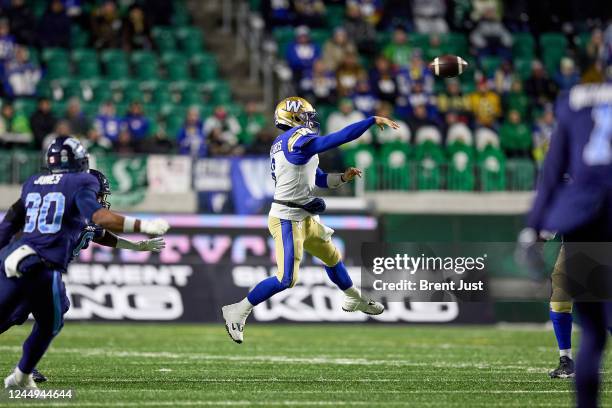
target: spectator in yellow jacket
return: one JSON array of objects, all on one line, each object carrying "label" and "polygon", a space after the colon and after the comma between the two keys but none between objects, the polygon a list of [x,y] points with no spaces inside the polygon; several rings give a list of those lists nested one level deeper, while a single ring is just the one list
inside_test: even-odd
[{"label": "spectator in yellow jacket", "polygon": [[478,125],[490,127],[494,125],[501,114],[501,103],[500,96],[496,93],[490,90],[487,82],[485,78],[482,78],[478,83],[477,91],[469,95],[469,104],[474,115],[477,126]]}]

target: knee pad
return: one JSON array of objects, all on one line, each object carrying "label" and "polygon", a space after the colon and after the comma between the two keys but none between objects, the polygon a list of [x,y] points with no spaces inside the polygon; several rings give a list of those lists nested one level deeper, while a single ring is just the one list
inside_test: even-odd
[{"label": "knee pad", "polygon": [[569,301],[555,302],[551,301],[550,304],[550,308],[553,312],[562,313],[572,313],[572,310],[573,302]]}]

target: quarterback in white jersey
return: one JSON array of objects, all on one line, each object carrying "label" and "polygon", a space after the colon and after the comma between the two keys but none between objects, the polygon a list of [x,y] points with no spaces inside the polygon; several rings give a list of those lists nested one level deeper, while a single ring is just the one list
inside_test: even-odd
[{"label": "quarterback in white jersey", "polygon": [[323,137],[319,136],[315,110],[309,102],[299,96],[283,99],[277,106],[275,112],[275,125],[284,132],[274,140],[270,153],[271,175],[275,183],[275,193],[267,224],[275,243],[275,252],[278,271],[276,276],[269,277],[256,285],[242,301],[222,307],[222,311],[228,333],[235,343],[242,343],[245,322],[253,307],[281,291],[293,287],[297,280],[299,267],[304,251],[322,260],[329,278],[346,294],[342,309],[348,312],[360,311],[374,315],[384,312],[384,305],[362,297],[352,281],[337,249],[331,240],[332,230],[321,223],[318,215],[325,210],[325,201],[313,195],[315,188],[336,188],[362,174],[359,169],[349,168],[344,173],[328,174],[319,168],[318,154],[356,139],[375,123],[382,128],[386,126],[397,128],[397,123],[386,118],[375,116],[353,124],[335,133]]}]

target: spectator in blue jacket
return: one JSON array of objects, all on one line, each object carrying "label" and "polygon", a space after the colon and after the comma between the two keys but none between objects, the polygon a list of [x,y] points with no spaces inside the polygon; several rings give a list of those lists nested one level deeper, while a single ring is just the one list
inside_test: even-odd
[{"label": "spectator in blue jacket", "polygon": [[554,75],[553,79],[557,86],[560,91],[564,91],[569,90],[572,86],[576,85],[580,81],[580,77],[576,70],[574,62],[572,59],[565,57],[560,60],[560,70]]},{"label": "spectator in blue jacket", "polygon": [[95,118],[94,125],[101,135],[112,141],[114,144],[118,142],[119,135],[121,128],[121,119],[116,114],[115,107],[112,102],[105,102],[100,108],[99,115]]},{"label": "spectator in blue jacket", "polygon": [[7,19],[3,18],[0,21],[0,65],[13,58],[15,45],[15,40],[14,36],[10,32],[10,27]]},{"label": "spectator in blue jacket", "polygon": [[4,88],[5,94],[9,97],[28,97],[35,96],[37,91],[37,86],[41,78],[42,74],[40,67],[34,64],[29,61],[29,53],[27,48],[22,46],[15,47],[15,59],[5,64],[4,79]]},{"label": "spectator in blue jacket", "polygon": [[184,125],[179,131],[177,137],[177,141],[179,148],[179,154],[188,155],[195,157],[206,157],[208,153],[208,147],[199,110],[197,107],[191,107],[188,111]]},{"label": "spectator in blue jacket", "polygon": [[305,26],[300,26],[295,29],[295,41],[288,46],[286,54],[286,59],[296,78],[299,80],[304,72],[304,71],[311,70],[315,60],[319,58],[321,51],[319,46],[311,41],[309,28]]},{"label": "spectator in blue jacket", "polygon": [[379,101],[378,97],[371,91],[369,82],[365,79],[361,79],[357,84],[354,92],[351,98],[356,109],[363,113],[367,117],[373,116]]},{"label": "spectator in blue jacket", "polygon": [[47,9],[42,17],[38,28],[40,45],[43,47],[57,47],[68,48],[70,45],[71,29],[71,20],[67,14],[63,2],[60,0],[52,0]]},{"label": "spectator in blue jacket", "polygon": [[150,129],[150,121],[144,114],[142,104],[136,101],[130,104],[127,115],[124,119],[124,124],[127,128],[133,140],[139,142],[148,136]]}]

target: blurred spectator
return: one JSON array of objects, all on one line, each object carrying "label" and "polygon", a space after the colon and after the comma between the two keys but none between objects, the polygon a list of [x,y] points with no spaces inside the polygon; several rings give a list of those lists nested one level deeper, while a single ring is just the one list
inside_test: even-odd
[{"label": "blurred spectator", "polygon": [[357,51],[356,47],[352,40],[348,38],[347,31],[341,27],[337,27],[334,31],[333,36],[324,44],[322,57],[325,64],[330,70],[335,70],[344,59],[347,54],[354,53]]},{"label": "blurred spectator", "polygon": [[515,79],[515,80],[512,84],[510,92],[503,96],[504,108],[505,111],[514,110],[518,111],[521,117],[525,119],[529,119],[529,99],[523,91],[522,84],[519,79]]},{"label": "blurred spectator", "polygon": [[515,110],[511,110],[508,114],[508,120],[501,125],[499,130],[500,142],[501,146],[508,157],[529,157],[532,144],[532,139],[529,127],[524,123],[523,123],[519,112]]},{"label": "blurred spectator", "polygon": [[469,95],[471,109],[475,118],[476,124],[483,126],[491,127],[494,126],[501,113],[501,103],[499,95],[489,89],[488,83],[485,78],[481,78],[478,83],[477,87],[477,91]]},{"label": "blurred spectator", "polygon": [[121,120],[116,114],[116,109],[112,102],[105,102],[100,107],[99,113],[94,120],[94,125],[102,135],[115,144],[118,142],[119,135],[121,128]]},{"label": "blurred spectator", "polygon": [[471,12],[470,16],[473,21],[478,21],[484,18],[488,15],[495,20],[501,20],[502,5],[500,0],[471,0]]},{"label": "blurred spectator", "polygon": [[144,7],[148,20],[150,21],[152,26],[167,26],[171,24],[172,17],[174,14],[174,3],[176,2],[165,0],[145,0]]},{"label": "blurred spectator", "polygon": [[512,64],[509,60],[504,60],[499,68],[494,72],[493,81],[493,87],[498,93],[503,94],[509,92],[515,79],[515,74],[513,69]]},{"label": "blurred spectator", "polygon": [[426,107],[427,115],[430,119],[435,120],[437,116],[438,112],[435,103],[434,97],[429,93],[425,91],[424,86],[422,81],[414,81],[410,94],[408,98],[409,111],[411,112],[418,105],[422,105]]},{"label": "blurred spectator", "polygon": [[177,138],[178,145],[180,154],[189,155],[193,157],[207,157],[208,149],[206,142],[206,137],[204,132],[199,110],[197,107],[191,107],[188,111],[184,125],[179,131]]},{"label": "blurred spectator", "polygon": [[604,66],[601,61],[597,61],[589,67],[586,71],[584,71],[581,77],[581,83],[603,83],[606,79],[606,75],[604,72]]},{"label": "blurred spectator", "polygon": [[596,28],[592,31],[590,39],[582,51],[580,55],[580,64],[582,71],[584,71],[591,67],[595,62],[601,60],[603,57],[605,49],[604,40],[604,36],[603,32],[600,28]]},{"label": "blurred spectator", "polygon": [[427,46],[425,50],[423,50],[424,56],[428,61],[432,61],[437,57],[446,53],[446,50],[442,46],[442,40],[439,34],[430,34],[429,37],[429,41]]},{"label": "blurred spectator", "polygon": [[151,26],[141,6],[137,4],[133,4],[129,9],[123,23],[123,48],[127,51],[138,49],[153,49],[153,41],[151,33]]},{"label": "blurred spectator", "polygon": [[82,110],[80,101],[77,97],[73,97],[69,99],[66,112],[64,118],[68,123],[74,135],[78,137],[83,137],[87,134],[90,127],[90,123],[88,119]]},{"label": "blurred spectator", "polygon": [[411,7],[406,7],[406,0],[387,0],[384,2],[383,17],[379,25],[382,28],[386,28],[400,25],[410,28],[413,20],[411,11]]},{"label": "blurred spectator", "polygon": [[10,32],[9,22],[4,18],[0,18],[0,65],[13,58],[15,45],[15,38]]},{"label": "blurred spectator", "polygon": [[564,91],[568,90],[579,82],[580,78],[575,68],[574,62],[571,58],[563,57],[560,62],[560,70],[554,75],[553,79],[557,87],[560,91]]},{"label": "blurred spectator", "polygon": [[214,111],[213,115],[205,120],[204,125],[204,132],[209,141],[210,154],[216,156],[221,155],[230,155],[234,154],[238,144],[238,135],[241,131],[240,125],[237,119],[233,115],[229,114],[223,106],[217,106]]},{"label": "blurred spectator", "polygon": [[511,34],[495,16],[495,10],[489,7],[484,13],[483,17],[477,24],[475,28],[470,35],[470,42],[476,49],[479,57],[496,55],[506,58],[511,58],[511,53],[510,48],[513,42]]},{"label": "blurred spectator", "polygon": [[381,55],[376,60],[373,68],[370,73],[370,80],[371,86],[374,91],[379,97],[380,99],[390,103],[394,103],[398,94],[398,84],[390,63],[388,59]]},{"label": "blurred spectator", "polygon": [[456,78],[450,78],[446,80],[446,88],[445,92],[438,94],[436,100],[436,104],[439,111],[444,114],[450,111],[454,111],[458,118],[461,122],[468,123],[470,118],[470,102],[468,97],[462,93],[460,81]]},{"label": "blurred spectator", "polygon": [[544,110],[542,115],[538,119],[533,130],[533,158],[538,166],[542,165],[550,144],[551,136],[555,126],[555,119],[552,105],[547,105]]},{"label": "blurred spectator", "polygon": [[16,112],[12,104],[6,101],[2,106],[0,112],[0,139],[2,139],[2,135],[10,134],[12,140],[22,143],[30,142],[31,138],[31,130],[29,124],[28,118],[20,112]]},{"label": "blurred spectator", "polygon": [[306,72],[303,76],[299,85],[300,91],[308,100],[312,100],[316,104],[324,103],[327,104],[332,104],[335,102],[337,85],[335,73],[327,68],[323,60],[320,59],[315,61],[312,70]]},{"label": "blurred spectator", "polygon": [[95,127],[90,129],[87,133],[87,137],[84,141],[84,144],[90,154],[102,154],[102,155],[110,153],[113,151],[113,146],[111,141],[103,136],[101,134]]},{"label": "blurred spectator", "polygon": [[[326,128],[327,134],[336,132],[356,122],[366,119],[366,117],[360,112],[354,109],[352,101],[346,97],[339,101],[339,110],[331,113],[327,119]],[[370,144],[372,143],[372,133],[368,129],[361,137],[352,142],[347,145],[342,145],[346,147],[354,146],[359,143]]]},{"label": "blurred spectator", "polygon": [[399,66],[408,66],[413,52],[413,47],[409,45],[408,36],[404,28],[399,26],[394,29],[393,33],[392,42],[385,47],[382,54],[393,63]]},{"label": "blurred spectator", "polygon": [[39,35],[38,36],[41,47],[57,47],[68,48],[70,45],[71,31],[71,20],[66,13],[62,0],[52,0],[49,4],[39,23],[38,30]]},{"label": "blurred spectator", "polygon": [[338,93],[341,96],[347,96],[352,93],[358,81],[367,77],[367,74],[363,67],[360,65],[357,54],[351,54],[353,53],[347,55],[344,61],[338,68],[336,73]]},{"label": "blurred spectator", "polygon": [[262,14],[266,22],[266,27],[275,27],[289,25],[294,21],[294,14],[291,5],[291,0],[262,0],[261,5]]},{"label": "blurred spectator", "polygon": [[415,27],[417,32],[427,34],[438,34],[448,32],[448,26],[445,20],[446,8],[445,0],[412,0],[412,11]]},{"label": "blurred spectator", "polygon": [[383,12],[383,2],[380,0],[347,0],[347,4],[350,6],[354,5],[358,7],[363,20],[372,26],[376,26],[381,19]]},{"label": "blurred spectator", "polygon": [[251,143],[254,136],[263,130],[266,124],[266,116],[262,112],[257,102],[249,101],[245,107],[245,113],[243,117],[243,123],[241,124],[242,132],[241,140],[249,144]]},{"label": "blurred spectator", "polygon": [[57,120],[51,110],[51,103],[49,99],[44,97],[38,99],[37,108],[30,117],[30,126],[34,139],[34,143],[33,147],[38,150],[40,150],[45,136],[53,131]]},{"label": "blurred spectator", "polygon": [[325,23],[325,14],[326,10],[324,2],[321,0],[294,0],[293,4],[297,20],[302,24],[312,27],[322,27]]},{"label": "blurred spectator", "polygon": [[17,46],[15,49],[15,58],[6,64],[4,75],[4,91],[7,96],[14,97],[35,96],[37,91],[37,86],[42,76],[42,72],[39,66],[34,64],[29,61],[29,52],[27,48],[23,46]]},{"label": "blurred spectator", "polygon": [[[454,110],[449,110],[444,114],[443,132],[446,137],[446,144],[449,145],[455,140],[459,138],[466,144],[471,145],[471,140],[472,136],[471,131],[464,121],[462,119],[458,112]],[[463,139],[471,139],[469,141]]]},{"label": "blurred spectator", "polygon": [[134,142],[140,142],[148,136],[151,127],[150,120],[144,115],[142,103],[135,101],[129,105],[128,112],[124,120],[124,122]]},{"label": "blurred spectator", "polygon": [[371,91],[369,83],[366,78],[359,80],[351,97],[354,107],[361,112],[367,117],[372,116],[379,101],[377,96]]},{"label": "blurred spectator", "polygon": [[359,5],[352,3],[347,3],[347,16],[345,20],[345,27],[349,38],[356,43],[359,52],[367,56],[374,56],[378,51],[376,41],[376,31],[374,27],[363,19]]},{"label": "blurred spectator", "polygon": [[400,93],[404,95],[409,95],[412,91],[412,87],[415,82],[418,82],[422,84],[424,92],[429,93],[433,93],[433,86],[434,82],[432,73],[427,67],[422,58],[422,53],[419,49],[415,49],[412,53],[410,59],[409,64],[400,68],[397,75]]},{"label": "blurred spectator", "polygon": [[12,0],[11,5],[6,12],[6,15],[10,23],[10,30],[15,36],[16,42],[21,44],[34,45],[36,38],[35,28],[36,26],[36,21],[30,7],[26,4],[25,0]]},{"label": "blurred spectator", "polygon": [[93,10],[91,23],[94,47],[99,49],[112,48],[119,48],[121,41],[121,28],[122,24],[120,16],[115,3],[113,0],[103,0],[103,2]]},{"label": "blurred spectator", "polygon": [[135,153],[135,148],[136,142],[131,135],[129,130],[124,127],[120,131],[116,142],[114,148],[115,152],[119,154],[126,155],[130,155]]},{"label": "blurred spectator", "polygon": [[[393,129],[387,126],[383,131],[376,127],[374,128],[374,132],[376,132],[376,141],[381,144],[399,141],[409,144],[410,143],[411,135],[410,129],[404,121],[395,118],[396,123],[398,123],[399,127],[398,129]],[[393,106],[387,102],[383,102],[378,105],[375,115],[391,118],[393,115]]]},{"label": "blurred spectator", "polygon": [[304,71],[311,70],[315,60],[319,58],[321,52],[319,46],[311,41],[309,28],[305,26],[300,26],[295,29],[295,41],[288,46],[286,53],[286,59],[296,78],[299,80],[304,72]]},{"label": "blurred spectator", "polygon": [[409,118],[408,123],[409,126],[413,135],[416,135],[419,130],[424,127],[429,126],[437,127],[437,124],[430,117],[428,113],[427,106],[425,103],[418,103],[413,106],[412,112],[412,116]]},{"label": "blurred spectator", "polygon": [[72,135],[70,127],[67,121],[63,120],[59,120],[56,124],[54,129],[52,133],[47,134],[44,139],[42,145],[42,151],[46,151],[51,143],[58,137],[63,136],[70,136]]},{"label": "blurred spectator", "polygon": [[261,130],[255,134],[255,139],[247,146],[246,150],[246,154],[251,155],[262,155],[268,156],[275,136],[272,132]]},{"label": "blurred spectator", "polygon": [[532,63],[532,72],[530,77],[525,82],[525,91],[534,104],[541,107],[555,100],[557,90],[555,84],[548,76],[541,62],[534,60]]}]

